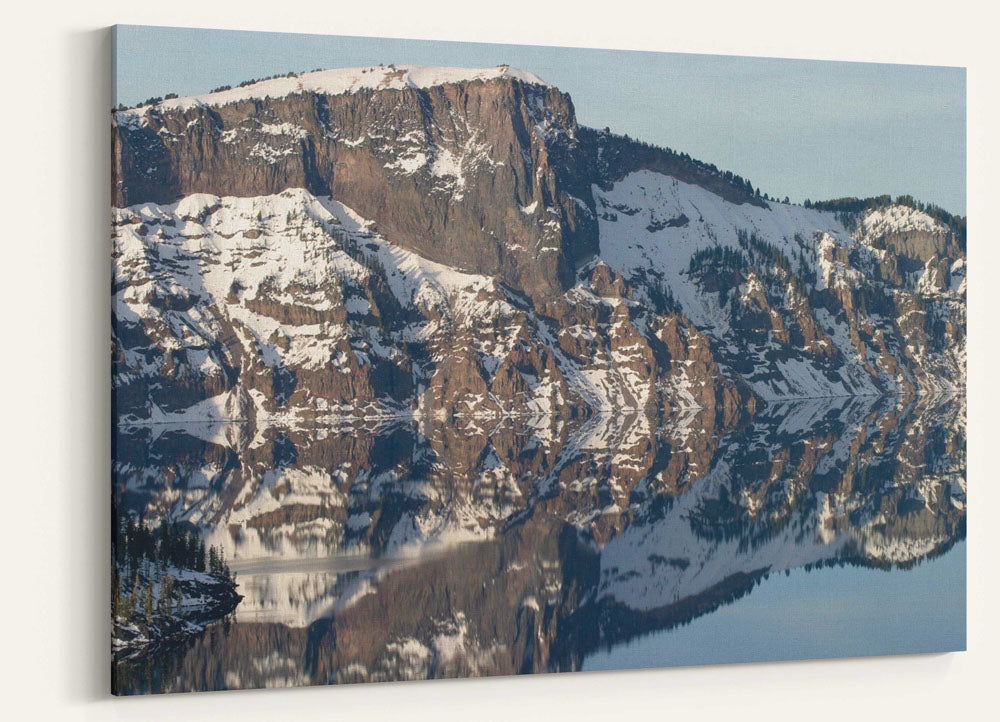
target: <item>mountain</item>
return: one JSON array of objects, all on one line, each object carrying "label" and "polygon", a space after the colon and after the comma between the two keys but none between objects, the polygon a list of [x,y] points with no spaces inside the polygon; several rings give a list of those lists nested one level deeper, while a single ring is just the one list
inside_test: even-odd
[{"label": "mountain", "polygon": [[119,422],[242,420],[257,426],[298,427],[353,416],[527,417],[540,427],[605,410],[667,416],[685,409],[708,409],[722,426],[734,426],[769,403],[798,398],[962,392],[965,385],[965,236],[962,221],[905,200],[810,208],[762,199],[747,181],[680,153],[578,125],[570,96],[527,73],[504,66],[482,70],[380,66],[276,78],[191,98],[175,98],[113,113],[113,385]]}]

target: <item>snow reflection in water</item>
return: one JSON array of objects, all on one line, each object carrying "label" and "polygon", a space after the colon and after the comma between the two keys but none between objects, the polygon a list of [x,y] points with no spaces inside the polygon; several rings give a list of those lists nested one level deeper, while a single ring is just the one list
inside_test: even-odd
[{"label": "snow reflection in water", "polygon": [[[922,562],[945,554],[965,536],[965,400],[844,399],[772,406],[737,428],[719,428],[714,413],[696,411],[664,420],[603,416],[586,419],[401,421],[320,431],[260,429],[236,433],[163,427],[122,430],[115,478],[121,503],[152,521],[167,517],[192,525],[210,543],[224,547],[245,597],[233,616],[167,654],[121,663],[115,671],[124,691],[213,689],[553,671],[700,661],[667,643],[652,655],[642,637],[685,640],[681,625],[729,608],[778,571],[828,580],[829,596],[855,608],[862,624],[831,631],[840,642],[824,648],[841,655],[885,652],[857,630],[878,628],[887,608],[871,601]],[[915,622],[890,651],[925,651],[964,645],[964,593],[955,584],[965,565],[935,563],[914,572],[925,593],[936,588],[957,637]],[[801,615],[818,610],[816,588],[770,582],[765,586]],[[760,652],[762,658],[813,656],[824,650],[774,641]],[[711,661],[743,660],[736,649]]]}]

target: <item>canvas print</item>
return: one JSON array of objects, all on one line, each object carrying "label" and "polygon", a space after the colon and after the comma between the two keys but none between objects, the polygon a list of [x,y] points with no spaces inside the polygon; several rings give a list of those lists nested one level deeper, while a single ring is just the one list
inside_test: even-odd
[{"label": "canvas print", "polygon": [[113,469],[111,587],[113,693],[132,694],[351,683],[946,651],[965,649],[966,361],[965,76],[963,69],[366,38],[123,26],[113,29],[114,107],[111,112]]}]

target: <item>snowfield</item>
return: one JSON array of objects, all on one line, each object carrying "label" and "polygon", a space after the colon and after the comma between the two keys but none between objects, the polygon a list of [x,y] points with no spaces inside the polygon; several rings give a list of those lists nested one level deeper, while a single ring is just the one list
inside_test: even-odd
[{"label": "snowfield", "polygon": [[[754,236],[785,258],[796,275],[815,278],[815,291],[849,292],[873,281],[874,270],[885,260],[886,252],[877,246],[885,234],[922,232],[947,237],[948,229],[923,212],[899,204],[863,213],[857,230],[850,231],[834,213],[771,201],[764,207],[731,203],[699,186],[648,170],[628,174],[608,191],[592,186],[599,215],[601,259],[628,279],[654,280],[670,293],[682,312],[704,333],[710,336],[723,357],[754,357],[759,370],[743,376],[758,395],[767,400],[877,394],[901,389],[899,370],[886,368],[870,347],[863,355],[844,313],[831,314],[823,307],[808,309],[801,292],[792,287],[769,289],[782,317],[798,310],[810,314],[825,337],[817,345],[833,344],[843,362],[832,375],[825,359],[786,348],[784,357],[775,357],[776,343],[748,349],[739,329],[732,328],[733,309],[689,270],[691,259],[699,251],[725,249],[744,256],[749,250],[740,241],[740,233]],[[945,349],[938,358],[929,358],[916,346],[907,356],[940,372],[940,385],[932,372],[917,383],[935,392],[964,389],[964,343],[957,349]],[[937,292],[936,269],[929,261],[922,270],[906,276],[918,296],[939,301],[964,321],[964,265],[959,266],[951,288]],[[744,305],[755,292],[766,291],[752,273],[737,290]],[[892,330],[902,319],[878,319]],[[904,370],[904,379],[914,381],[913,375]]]},{"label": "snowfield", "polygon": [[515,79],[528,84],[550,87],[535,74],[505,65],[489,68],[465,68],[404,65],[352,68],[336,68],[265,80],[228,90],[164,100],[153,106],[144,106],[117,112],[118,123],[125,124],[138,121],[151,109],[184,110],[204,106],[220,106],[247,100],[266,100],[309,92],[333,95],[369,90],[416,88],[424,89],[442,85],[506,78]]},{"label": "snowfield", "polygon": [[[489,276],[464,272],[427,259],[382,237],[370,222],[339,201],[292,189],[270,196],[242,198],[197,194],[167,205],[147,203],[114,210],[115,315],[123,327],[154,329],[158,353],[125,347],[117,378],[123,384],[161,371],[166,355],[182,352],[187,372],[221,380],[227,372],[224,346],[238,344],[246,358],[259,357],[264,367],[352,371],[355,363],[397,362],[402,343],[430,343],[467,328],[485,374],[494,374],[518,344],[518,333],[531,335],[551,352],[570,391],[595,410],[641,410],[653,401],[654,386],[634,369],[643,367],[642,348],[624,342],[607,349],[591,328],[575,326],[559,329],[518,313],[524,302]],[[902,335],[923,310],[909,310],[897,319],[881,319],[888,349],[908,363],[894,367],[871,343],[859,344],[859,325],[841,311],[809,306],[803,292],[752,273],[725,300],[691,270],[691,258],[708,250],[744,254],[748,233],[785,257],[800,276],[815,278],[815,290],[844,295],[866,282],[865,270],[882,263],[886,252],[873,247],[874,234],[908,228],[943,233],[926,214],[893,206],[862,217],[860,232],[851,233],[833,214],[775,202],[764,208],[730,203],[702,188],[647,171],[631,174],[608,191],[592,188],[599,212],[600,256],[581,270],[581,277],[603,262],[636,286],[635,300],[601,298],[582,280],[566,294],[571,303],[609,307],[621,320],[632,318],[640,330],[649,325],[651,283],[670,293],[679,310],[709,338],[723,374],[742,377],[763,400],[881,394],[912,382],[929,393],[952,392],[964,386],[964,343],[932,354],[920,338]],[[964,310],[964,261],[954,262],[946,285],[931,261],[908,277],[915,299],[945,319]],[[769,335],[751,344],[733,324],[739,307],[752,308],[769,301],[776,329],[798,315],[816,324],[818,336],[811,350]],[[374,265],[384,269],[385,280],[400,307],[419,309],[426,319],[391,333],[373,327],[370,293]],[[185,409],[148,409],[152,422],[211,421],[246,418],[246,410],[218,393]],[[551,376],[538,378],[525,371],[525,412],[551,414],[568,398]],[[681,407],[700,405],[692,394],[700,380],[687,378],[684,365],[659,383]],[[570,358],[562,347],[564,334],[594,349],[589,359]],[[262,404],[263,396],[253,390],[258,422],[295,417]],[[313,412],[332,417],[358,411],[317,400]],[[408,409],[377,402],[365,415],[397,414]],[[613,319],[599,335],[614,340],[623,323]],[[447,356],[443,346],[431,359],[437,364]],[[749,359],[752,367],[736,371],[733,366]],[[926,372],[916,380],[912,368]]]}]

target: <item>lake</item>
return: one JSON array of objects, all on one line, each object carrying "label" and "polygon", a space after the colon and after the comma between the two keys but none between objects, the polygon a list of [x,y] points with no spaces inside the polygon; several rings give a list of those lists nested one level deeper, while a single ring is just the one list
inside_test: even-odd
[{"label": "lake", "polygon": [[723,426],[712,410],[696,410],[660,420],[637,415],[369,420],[322,428],[252,428],[223,424],[135,426],[117,430],[114,476],[117,504],[151,523],[175,520],[224,552],[243,598],[233,613],[184,640],[114,664],[119,691],[126,693],[227,689],[958,650],[965,648],[965,399],[845,398],[773,404],[735,426]]}]

